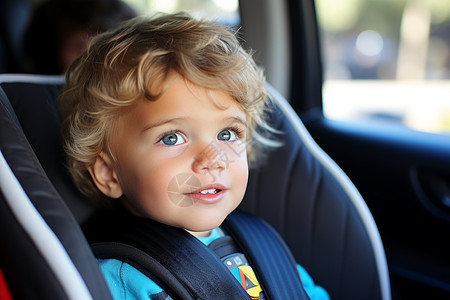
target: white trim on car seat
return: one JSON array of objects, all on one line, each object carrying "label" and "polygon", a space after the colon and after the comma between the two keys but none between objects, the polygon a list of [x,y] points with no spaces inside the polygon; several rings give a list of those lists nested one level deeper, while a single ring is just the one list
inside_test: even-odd
[{"label": "white trim on car seat", "polygon": [[63,84],[65,81],[65,77],[62,75],[45,75],[23,74],[0,74],[0,83],[6,83],[15,82],[28,83],[51,84]]},{"label": "white trim on car seat", "polygon": [[57,237],[33,205],[10,168],[0,149],[0,188],[8,205],[16,218],[42,255],[49,267],[54,273],[56,278],[58,278],[61,285],[69,299],[93,299],[82,277],[74,265],[65,249]]},{"label": "white trim on car seat", "polygon": [[298,135],[305,145],[318,160],[338,181],[348,195],[360,215],[367,232],[373,248],[381,287],[382,300],[391,300],[390,283],[388,269],[384,248],[376,225],[374,219],[361,195],[345,173],[340,168],[315,142],[305,127],[298,116],[284,97],[270,85],[267,85],[269,94],[272,100],[280,109],[294,128]]}]

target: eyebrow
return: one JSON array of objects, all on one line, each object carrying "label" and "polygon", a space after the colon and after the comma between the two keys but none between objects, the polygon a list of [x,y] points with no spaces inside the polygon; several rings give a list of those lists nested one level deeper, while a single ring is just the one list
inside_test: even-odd
[{"label": "eyebrow", "polygon": [[172,123],[178,120],[182,120],[186,118],[178,117],[180,118],[172,118],[164,120],[156,121],[152,123],[148,124],[145,126],[144,127],[141,132],[143,132],[142,133],[146,131],[154,128],[157,127],[170,123]]},{"label": "eyebrow", "polygon": [[246,120],[236,116],[232,116],[234,117],[230,117],[226,119],[231,120],[231,124],[232,123],[236,122],[242,124],[243,126],[247,126],[247,124]]},{"label": "eyebrow", "polygon": [[[156,121],[148,124],[140,131],[143,133],[148,130],[171,123],[175,122],[179,120],[184,120],[188,118],[182,117],[178,117],[176,118],[169,118],[171,119]],[[231,117],[226,118],[223,120],[227,120],[231,121],[228,123],[239,123],[246,127],[248,125],[247,124],[246,120],[241,118],[237,116],[233,116]]]},{"label": "eyebrow", "polygon": [[177,120],[181,120],[185,118],[169,118],[171,119],[158,120],[154,122],[152,122],[144,126],[144,127],[142,130],[142,132],[146,131],[150,129],[164,125],[170,123],[176,122]]}]

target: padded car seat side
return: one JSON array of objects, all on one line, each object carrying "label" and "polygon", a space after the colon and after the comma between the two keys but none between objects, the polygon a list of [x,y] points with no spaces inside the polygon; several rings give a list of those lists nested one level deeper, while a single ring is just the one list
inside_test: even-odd
[{"label": "padded car seat side", "polygon": [[[111,296],[93,255],[77,221],[49,179],[29,142],[34,143],[37,139],[45,137],[45,132],[33,138],[24,134],[24,127],[31,132],[39,127],[43,128],[55,121],[55,115],[48,119],[39,112],[43,109],[47,112],[45,103],[51,103],[55,108],[56,95],[62,82],[61,78],[47,77],[35,77],[7,76],[1,75],[0,81],[10,80],[28,83],[17,84],[4,82],[0,84],[0,226],[0,267],[3,271],[8,285],[15,299],[111,299]],[[36,115],[35,123],[21,123],[16,113],[21,110]],[[59,156],[52,158],[59,160]],[[31,102],[21,101],[26,99]]]},{"label": "padded car seat side", "polygon": [[380,236],[372,216],[358,191],[338,166],[322,151],[309,134],[297,115],[288,103],[277,91],[269,87],[271,98],[277,109],[272,114],[273,126],[281,132],[283,146],[269,153],[266,163],[258,169],[251,171],[247,193],[241,208],[264,219],[277,229],[287,242],[298,262],[306,268],[316,282],[326,288],[332,299],[391,299],[390,285],[386,258]]}]

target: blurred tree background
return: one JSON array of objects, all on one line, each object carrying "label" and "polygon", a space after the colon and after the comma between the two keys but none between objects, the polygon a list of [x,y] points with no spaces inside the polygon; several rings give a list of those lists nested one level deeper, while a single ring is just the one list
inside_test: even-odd
[{"label": "blurred tree background", "polygon": [[315,0],[323,42],[324,56],[330,66],[327,76],[335,78],[372,79],[376,78],[391,79],[450,79],[450,1],[439,0]]}]

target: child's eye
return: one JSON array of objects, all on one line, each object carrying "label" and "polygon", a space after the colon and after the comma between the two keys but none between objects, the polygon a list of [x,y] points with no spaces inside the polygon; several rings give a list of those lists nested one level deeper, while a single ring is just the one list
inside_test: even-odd
[{"label": "child's eye", "polygon": [[159,143],[163,143],[162,144],[171,146],[174,145],[178,145],[186,142],[182,135],[176,132],[171,132],[169,133],[164,135],[159,141]]},{"label": "child's eye", "polygon": [[217,138],[218,140],[227,141],[236,141],[238,138],[234,130],[229,129],[225,129],[218,133]]}]

